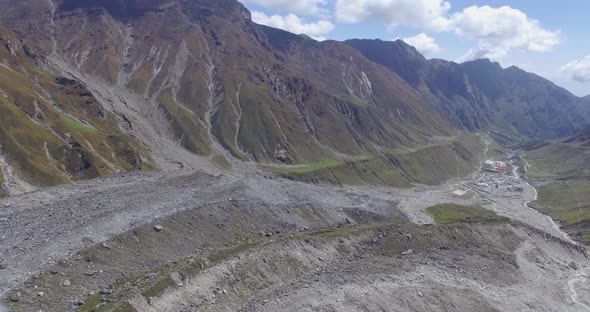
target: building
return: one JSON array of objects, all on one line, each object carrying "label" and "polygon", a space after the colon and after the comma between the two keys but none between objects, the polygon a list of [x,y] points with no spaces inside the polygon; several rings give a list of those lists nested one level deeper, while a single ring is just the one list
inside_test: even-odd
[{"label": "building", "polygon": [[507,168],[507,164],[505,162],[489,160],[486,160],[483,165],[483,169],[487,171],[496,172],[505,172]]}]

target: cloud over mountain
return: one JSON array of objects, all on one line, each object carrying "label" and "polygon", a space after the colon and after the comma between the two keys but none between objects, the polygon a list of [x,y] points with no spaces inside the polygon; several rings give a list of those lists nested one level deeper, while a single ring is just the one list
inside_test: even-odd
[{"label": "cloud over mountain", "polygon": [[289,14],[285,16],[277,15],[269,16],[262,12],[253,11],[252,14],[252,20],[256,23],[289,31],[298,34],[305,34],[317,40],[325,40],[324,36],[329,33],[334,29],[334,25],[329,21],[325,20],[321,20],[314,22],[307,23],[295,14]]},{"label": "cloud over mountain", "polygon": [[314,15],[318,14],[323,11],[324,11],[323,7],[327,4],[327,0],[261,0],[245,0],[244,3],[249,4],[255,4],[283,12],[299,14],[310,15]]},{"label": "cloud over mountain", "polygon": [[440,46],[436,43],[435,39],[429,36],[424,33],[421,33],[413,37],[403,38],[402,40],[407,43],[415,47],[419,51],[423,54],[428,55],[434,53],[440,52],[441,50]]},{"label": "cloud over mountain", "polygon": [[478,41],[478,48],[468,53],[464,58],[468,59],[476,56],[497,59],[504,58],[511,50],[521,50],[535,52],[545,52],[561,42],[559,31],[551,31],[543,28],[538,21],[530,18],[522,11],[506,6],[495,8],[488,6],[471,6],[450,15],[451,4],[447,1],[439,0],[420,0],[416,1],[398,0],[336,0],[335,7],[335,16],[340,21],[348,23],[356,23],[368,20],[378,20],[392,27],[403,25],[436,32],[448,32]]},{"label": "cloud over mountain", "polygon": [[586,83],[590,82],[590,54],[579,60],[575,60],[568,63],[561,68],[562,71],[570,76],[574,80],[579,82]]},{"label": "cloud over mountain", "polygon": [[495,59],[499,59],[504,57],[512,50],[516,49],[534,52],[543,52],[547,51],[560,42],[560,35],[558,31],[550,31],[543,28],[538,21],[529,18],[525,13],[507,6],[496,8],[485,6],[480,7],[476,6],[465,8],[462,12],[453,15],[449,19],[452,31],[461,36],[479,40],[479,53],[483,56]]}]

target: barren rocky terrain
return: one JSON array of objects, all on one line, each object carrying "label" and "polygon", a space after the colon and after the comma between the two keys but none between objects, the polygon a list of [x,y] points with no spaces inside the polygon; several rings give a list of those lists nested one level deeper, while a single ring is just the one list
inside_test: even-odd
[{"label": "barren rocky terrain", "polygon": [[[530,195],[468,191],[468,195],[459,196],[454,191],[482,179],[481,173],[436,187],[424,186],[402,189],[312,185],[255,174],[162,172],[120,175],[11,197],[0,202],[0,255],[0,282],[4,305],[18,311],[420,311],[587,311],[590,299],[588,295],[590,262],[584,248],[571,242],[542,215],[524,205]],[[516,222],[436,225],[424,209],[439,203],[485,204]]]}]

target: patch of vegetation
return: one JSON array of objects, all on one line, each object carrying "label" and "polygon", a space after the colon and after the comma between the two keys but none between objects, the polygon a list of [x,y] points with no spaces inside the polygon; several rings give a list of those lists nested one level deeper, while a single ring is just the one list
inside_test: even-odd
[{"label": "patch of vegetation", "polygon": [[242,153],[237,145],[236,138],[236,134],[238,130],[237,120],[239,117],[236,112],[237,109],[232,108],[232,106],[237,105],[226,99],[221,103],[219,108],[212,117],[212,130],[215,136],[223,147],[230,151],[233,156],[243,161],[247,161],[248,157]]},{"label": "patch of vegetation", "polygon": [[[165,265],[151,272],[144,274],[135,275],[118,280],[113,287],[115,291],[113,295],[104,295],[96,294],[87,298],[84,305],[78,311],[115,312],[127,312],[136,311],[127,303],[131,298],[137,294],[126,287],[126,284],[136,285],[149,303],[152,299],[162,296],[166,291],[177,287],[176,283],[171,277],[171,273],[176,272],[184,279],[186,279],[196,275],[204,269],[209,268],[255,247],[268,243],[267,239],[257,240],[248,240],[244,237],[244,241],[224,249],[222,249],[210,254],[206,259],[191,259],[187,258],[181,259],[169,265]],[[108,303],[100,305],[102,297],[108,297]],[[151,278],[145,279],[146,274],[151,274]]]},{"label": "patch of vegetation", "polygon": [[150,303],[150,298],[156,298],[162,295],[166,290],[171,289],[177,287],[177,285],[175,281],[168,275],[167,276],[160,278],[157,283],[156,283],[143,291],[142,294]]},{"label": "patch of vegetation", "polygon": [[274,167],[266,166],[264,168],[278,174],[283,177],[295,180],[311,183],[327,183],[341,185],[384,185],[396,187],[408,187],[412,185],[409,182],[386,158],[366,155],[362,155],[353,160],[328,159],[304,165],[289,167]]},{"label": "patch of vegetation", "polygon": [[579,180],[590,178],[590,149],[579,146],[577,144],[555,143],[547,143],[535,149],[527,151],[525,157],[530,165],[528,173],[530,178],[539,179]]},{"label": "patch of vegetation", "polygon": [[539,199],[531,204],[537,210],[560,222],[564,227],[562,228],[575,239],[585,244],[590,244],[590,181],[579,181],[581,182],[558,183],[544,185],[538,188]]},{"label": "patch of vegetation", "polygon": [[215,163],[222,168],[226,170],[228,170],[232,169],[232,165],[230,161],[228,161],[226,157],[222,155],[215,155],[213,158],[214,163]]},{"label": "patch of vegetation", "polygon": [[3,177],[1,170],[0,172],[0,198],[8,196],[8,191],[4,186],[4,175]]},{"label": "patch of vegetation", "polygon": [[283,174],[287,175],[292,174],[296,175],[300,174],[304,174],[324,169],[328,169],[333,168],[344,165],[346,161],[339,159],[334,158],[332,159],[325,159],[314,162],[303,164],[296,166],[286,167],[288,166],[282,167],[276,167],[271,170],[279,174]]},{"label": "patch of vegetation", "polygon": [[196,154],[208,156],[211,152],[207,135],[204,127],[194,116],[193,112],[186,109],[175,102],[171,91],[167,90],[161,94],[159,101],[161,106],[168,115],[172,122],[172,129],[176,137],[180,140],[182,145],[188,150]]},{"label": "patch of vegetation", "polygon": [[81,312],[98,312],[102,310],[98,308],[97,308],[101,302],[102,296],[101,294],[97,293],[93,295],[86,298],[85,303],[78,311]]},{"label": "patch of vegetation", "polygon": [[83,312],[137,312],[137,310],[127,302],[120,302],[114,305],[101,305],[102,295],[98,294],[91,297],[87,298],[85,305],[76,311]]},{"label": "patch of vegetation", "polygon": [[93,134],[97,132],[97,130],[91,127],[85,125],[70,117],[64,116],[62,116],[62,120],[68,127],[77,131],[81,133],[88,134]]},{"label": "patch of vegetation", "polygon": [[312,183],[330,183],[344,185],[385,185],[395,187],[409,187],[414,183],[433,185],[441,183],[449,179],[466,176],[476,170],[481,159],[482,146],[478,138],[473,135],[462,134],[453,140],[444,140],[415,149],[401,148],[387,149],[378,154],[362,153],[353,160],[346,160],[335,158],[327,158],[317,161],[289,167],[275,167],[267,166],[264,168],[287,178]]},{"label": "patch of vegetation", "polygon": [[[0,88],[5,92],[0,99],[0,142],[7,160],[23,177],[29,183],[40,186],[49,186],[87,179],[112,173],[118,170],[136,170],[150,167],[152,160],[150,153],[138,141],[120,130],[117,118],[111,113],[107,114],[89,90],[82,84],[74,80],[53,77],[35,65],[33,61],[23,55],[6,55],[7,61],[11,62],[11,70],[5,67],[0,67]],[[117,136],[116,142],[109,139]]]},{"label": "patch of vegetation", "polygon": [[48,150],[53,150],[59,147],[64,148],[63,143],[51,133],[28,120],[26,116],[13,104],[0,98],[0,141],[9,161],[12,160],[14,165],[17,169],[21,169],[27,180],[34,181],[42,185],[54,185],[68,182],[69,180],[64,174],[49,162],[43,146],[47,146]]},{"label": "patch of vegetation", "polygon": [[510,223],[511,221],[509,218],[497,215],[495,212],[479,207],[472,206],[474,207],[448,203],[450,204],[442,204],[433,206],[426,209],[426,212],[432,216],[437,224],[469,223]]},{"label": "patch of vegetation", "polygon": [[532,207],[561,223],[563,229],[574,239],[586,245],[590,245],[590,148],[586,129],[581,129],[574,135],[559,142],[550,142],[538,141],[528,142],[519,147],[526,152],[525,158],[530,165],[527,173],[529,178],[536,180],[544,180],[544,184],[538,188],[538,200],[530,204]]},{"label": "patch of vegetation", "polygon": [[488,150],[487,157],[494,160],[501,160],[505,159],[506,155],[505,153],[505,149],[496,142],[497,141],[492,140],[492,141],[488,146]]}]

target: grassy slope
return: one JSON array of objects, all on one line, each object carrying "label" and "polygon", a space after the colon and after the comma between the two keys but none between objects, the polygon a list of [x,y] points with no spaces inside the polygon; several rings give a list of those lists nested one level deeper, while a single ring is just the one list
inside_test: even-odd
[{"label": "grassy slope", "polygon": [[539,194],[538,200],[533,203],[535,209],[550,216],[564,224],[564,229],[577,240],[585,244],[590,244],[590,181],[579,181],[577,182],[555,183],[542,186],[538,188]]},{"label": "grassy slope", "polygon": [[3,150],[6,154],[25,175],[30,179],[35,178],[38,183],[46,185],[51,185],[68,182],[69,178],[49,162],[44,149],[44,144],[47,144],[47,149],[57,151],[62,144],[61,141],[49,132],[37,125],[27,119],[25,114],[21,111],[13,104],[4,99],[0,98],[0,142],[2,142]]},{"label": "grassy slope", "polygon": [[439,205],[433,206],[426,209],[426,212],[430,214],[434,219],[436,223],[441,224],[464,223],[479,223],[483,222],[502,223],[510,222],[510,218],[499,216],[495,213],[489,210],[479,207],[471,207],[454,204],[441,204]]},{"label": "grassy slope", "polygon": [[529,177],[537,179],[546,179],[575,180],[584,179],[590,176],[590,149],[582,147],[576,144],[556,143],[550,143],[526,152],[526,158],[529,162],[531,166],[529,170]]},{"label": "grassy slope", "polygon": [[172,130],[183,146],[188,150],[196,154],[205,155],[210,155],[211,151],[207,135],[207,131],[203,125],[194,117],[193,113],[176,103],[173,98],[172,93],[170,89],[163,91],[159,99],[161,106],[171,119]]},{"label": "grassy slope", "polygon": [[[75,180],[86,179],[119,171],[153,168],[149,152],[136,140],[121,131],[114,115],[104,112],[101,106],[85,87],[75,81],[64,79],[58,79],[42,71],[35,63],[31,56],[24,54],[24,47],[20,46],[13,47],[14,54],[8,51],[7,46],[0,46],[0,57],[4,59],[6,66],[0,67],[0,139],[3,152],[9,163],[19,171],[25,180],[35,185],[45,186],[65,183]],[[7,32],[0,29],[0,41],[19,42]]]},{"label": "grassy slope", "polygon": [[583,142],[565,142],[549,143],[535,142],[527,145],[526,158],[531,166],[528,171],[529,177],[535,180],[543,180],[551,182],[538,187],[539,196],[538,200],[532,203],[534,208],[561,222],[564,230],[577,240],[586,244],[590,244],[590,149],[584,146]]},{"label": "grassy slope", "polygon": [[380,154],[365,153],[356,156],[356,160],[345,160],[334,158],[328,158],[315,162],[310,162],[301,166],[289,167],[266,167],[274,172],[286,178],[308,182],[324,182],[356,185],[360,184],[383,185],[398,187],[409,187],[413,183],[419,183],[433,185],[441,183],[449,179],[465,176],[475,170],[480,160],[482,145],[476,136],[468,134],[461,134],[453,141],[442,140],[431,145],[412,150],[400,148],[384,151]]}]

